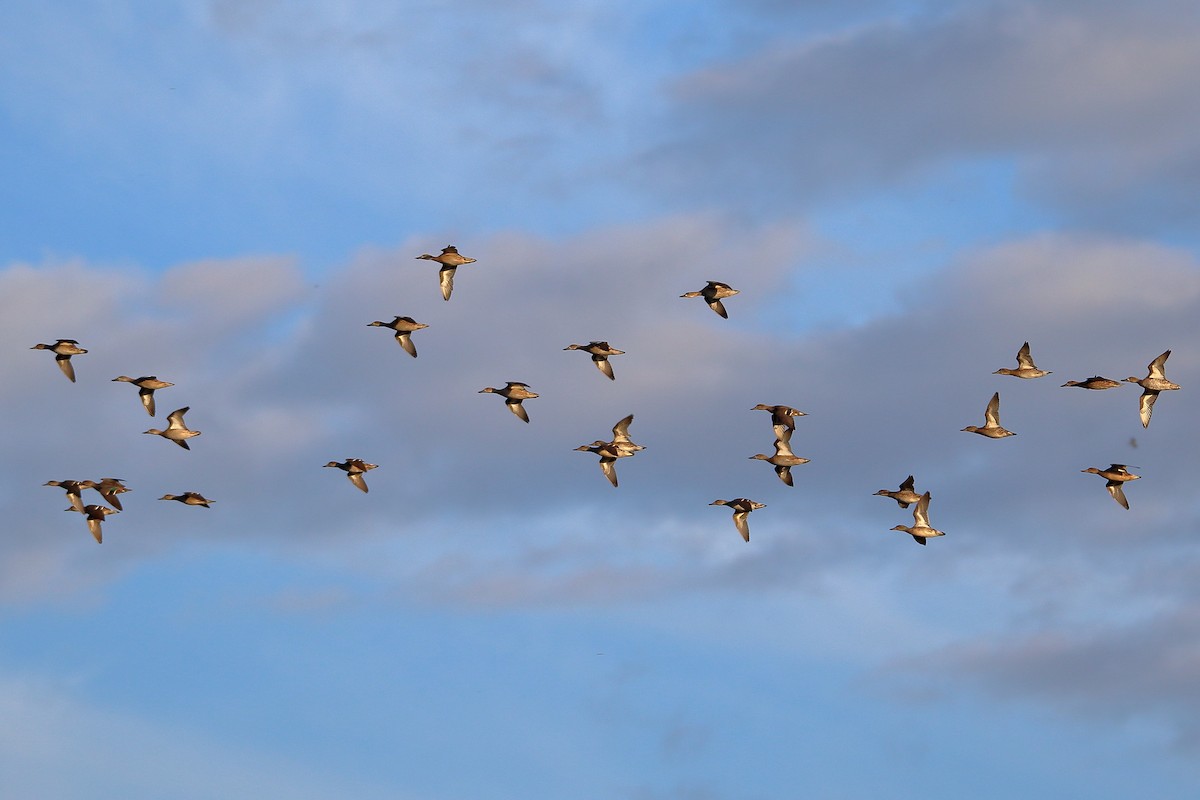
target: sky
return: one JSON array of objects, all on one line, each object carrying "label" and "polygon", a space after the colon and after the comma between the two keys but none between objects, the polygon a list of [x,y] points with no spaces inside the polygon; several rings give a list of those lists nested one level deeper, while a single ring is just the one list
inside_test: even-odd
[{"label": "sky", "polygon": [[[678,800],[1193,796],[1200,773],[1200,468],[1190,394],[1200,383],[1200,141],[1200,10],[1185,0],[965,0],[327,1],[213,0],[17,3],[0,6],[0,145],[7,157],[0,211],[0,453],[0,784],[14,796],[48,798],[607,798]],[[97,545],[51,480],[123,477],[131,489]],[[1147,429],[1138,420],[1138,388],[1061,389],[1067,379],[1140,377],[1162,351],[1179,392],[1163,392]],[[772,450],[770,419],[755,404],[796,406],[794,488],[750,456]],[[947,534],[921,547],[893,528],[914,518],[885,496],[910,474],[931,494],[930,523]],[[629,413],[640,454],[617,462],[618,489],[579,451]],[[459,268],[452,300],[441,300],[435,264],[414,258],[452,244],[477,262]],[[144,431],[184,405],[197,436],[189,453]],[[370,322],[400,315],[420,320],[414,360]],[[1132,463],[1126,511],[1085,468]],[[711,279],[737,287],[724,321],[686,293]],[[528,426],[480,388],[529,383]],[[594,340],[619,347],[611,383],[569,344]],[[151,420],[120,374],[169,380]],[[78,339],[73,385],[34,343]],[[748,544],[713,499],[757,499]],[[364,495],[325,463],[351,457],[375,463]],[[996,376],[1026,340],[1046,378]],[[969,435],[998,391],[1006,440]],[[214,499],[211,510],[156,500],[186,490]]]}]

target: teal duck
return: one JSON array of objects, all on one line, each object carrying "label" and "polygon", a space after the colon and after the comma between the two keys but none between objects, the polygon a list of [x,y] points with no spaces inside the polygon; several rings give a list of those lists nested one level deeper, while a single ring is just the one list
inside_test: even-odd
[{"label": "teal duck", "polygon": [[1017,435],[1002,427],[999,422],[999,395],[997,391],[993,396],[985,410],[985,425],[981,427],[969,425],[960,430],[966,432],[973,432],[991,438],[1002,438]]},{"label": "teal duck", "polygon": [[725,283],[710,280],[702,290],[684,293],[680,298],[689,298],[702,297],[712,310],[720,316],[727,319],[728,315],[721,300],[738,294],[739,290],[734,289]]},{"label": "teal duck", "polygon": [[608,360],[611,356],[620,355],[626,352],[611,347],[607,341],[593,341],[586,345],[572,344],[565,348],[564,351],[573,350],[581,350],[591,354],[591,359],[600,371],[611,380],[615,380],[613,369]]},{"label": "teal duck", "polygon": [[943,536],[944,532],[931,527],[928,518],[928,507],[931,496],[927,490],[918,500],[914,512],[914,522],[911,527],[902,525],[895,526],[890,530],[902,531],[911,535],[916,542],[921,545],[926,545],[928,538]]},{"label": "teal duck", "polygon": [[72,383],[76,382],[76,377],[73,365],[70,360],[73,355],[87,354],[88,350],[78,347],[78,341],[71,339],[57,339],[54,344],[38,343],[29,349],[48,350],[56,354],[56,362],[63,373]]},{"label": "teal duck", "polygon": [[1025,342],[1018,352],[1016,357],[1018,364],[1018,369],[1004,368],[996,370],[993,374],[1009,375],[1024,379],[1032,379],[1051,374],[1051,372],[1042,370],[1036,367],[1031,356],[1029,342]]},{"label": "teal duck", "polygon": [[528,384],[510,381],[502,388],[485,387],[477,393],[493,393],[504,397],[507,406],[512,413],[525,422],[529,423],[529,416],[522,404],[524,400],[538,397],[539,395],[529,390]]},{"label": "teal duck", "polygon": [[184,414],[189,411],[191,407],[183,407],[172,412],[167,418],[169,426],[164,430],[152,429],[142,432],[146,434],[158,435],[175,443],[184,449],[191,450],[186,440],[202,434],[202,432],[188,429],[184,421]]},{"label": "teal duck", "polygon": [[1106,479],[1106,487],[1109,493],[1117,503],[1126,509],[1129,509],[1129,504],[1123,490],[1123,483],[1129,481],[1140,479],[1140,476],[1130,473],[1125,464],[1113,464],[1108,468],[1103,470],[1092,467],[1080,471],[1086,473],[1096,474]]},{"label": "teal duck", "polygon": [[419,261],[421,259],[434,261],[442,265],[439,271],[439,277],[441,292],[444,300],[449,301],[453,288],[453,282],[456,269],[463,264],[475,263],[476,259],[461,256],[455,246],[447,245],[439,255],[423,254],[416,257]]},{"label": "teal duck", "polygon": [[739,533],[746,542],[750,542],[750,537],[748,525],[748,516],[752,511],[763,508],[767,505],[745,498],[737,498],[731,500],[717,499],[708,505],[715,505],[726,506],[733,509],[733,521]]},{"label": "teal duck", "polygon": [[144,376],[137,379],[122,375],[111,380],[115,382],[127,382],[139,387],[139,396],[144,407],[150,416],[155,416],[155,405],[154,392],[159,389],[171,387],[173,383],[158,380],[156,376]]},{"label": "teal duck", "polygon": [[1124,380],[1141,386],[1143,391],[1139,401],[1139,415],[1144,428],[1148,427],[1156,400],[1161,391],[1181,389],[1180,386],[1166,379],[1164,373],[1165,363],[1172,351],[1167,350],[1152,361],[1148,366],[1148,374],[1146,378],[1140,380],[1132,376]]},{"label": "teal duck", "polygon": [[900,485],[898,490],[894,491],[883,489],[877,491],[874,496],[885,496],[895,500],[901,508],[906,508],[911,504],[920,501],[920,495],[916,494],[914,490],[914,476],[909,475]]},{"label": "teal duck", "polygon": [[428,325],[416,322],[413,318],[406,316],[396,316],[392,322],[376,321],[370,322],[367,326],[384,327],[394,330],[394,337],[398,344],[413,358],[417,358],[417,351],[411,340],[410,333],[429,327]]}]

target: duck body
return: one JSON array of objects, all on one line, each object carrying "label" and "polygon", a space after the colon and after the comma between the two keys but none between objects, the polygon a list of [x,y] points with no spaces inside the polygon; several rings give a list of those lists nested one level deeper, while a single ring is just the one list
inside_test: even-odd
[{"label": "duck body", "polygon": [[172,412],[167,418],[168,426],[165,430],[149,429],[143,433],[147,434],[158,435],[175,443],[184,449],[191,450],[186,440],[202,434],[202,432],[188,429],[184,421],[184,415],[189,411],[191,407],[183,407]]},{"label": "duck body", "polygon": [[[784,405],[769,405],[760,403],[750,410],[756,410],[767,411],[771,413],[771,421],[776,433],[776,438],[788,440],[795,427],[795,417],[807,415],[806,412]],[[786,435],[780,432],[786,430]]]},{"label": "duck body", "polygon": [[1017,435],[1002,427],[999,422],[999,395],[997,391],[993,396],[985,410],[985,426],[967,426],[960,430],[964,432],[970,432],[991,438],[1002,438]]},{"label": "duck body", "polygon": [[1006,368],[997,369],[993,374],[1009,375],[1024,379],[1032,379],[1051,374],[1051,372],[1042,370],[1036,367],[1031,356],[1029,342],[1025,342],[1017,354],[1018,369]]},{"label": "duck body", "polygon": [[611,380],[615,380],[613,369],[608,360],[610,356],[620,355],[626,352],[611,347],[607,341],[593,341],[586,345],[572,344],[563,350],[579,350],[589,353],[593,362],[599,370],[603,374]]},{"label": "duck body", "polygon": [[90,488],[95,489],[107,503],[119,511],[124,510],[118,496],[120,494],[125,493],[132,490],[123,485],[123,479],[113,478],[103,478],[97,482],[90,482],[93,484]]},{"label": "duck body", "polygon": [[726,283],[709,280],[705,287],[698,291],[687,292],[679,297],[684,298],[702,297],[712,310],[723,318],[728,318],[728,314],[721,300],[738,294],[739,290],[734,289]]},{"label": "duck body", "polygon": [[339,468],[346,472],[348,478],[352,484],[365,493],[370,492],[363,476],[367,471],[377,468],[379,465],[368,463],[361,459],[348,458],[343,462],[330,461],[324,467]]},{"label": "duck body", "polygon": [[927,545],[927,539],[945,535],[945,533],[932,527],[929,523],[928,516],[928,507],[931,496],[927,490],[918,500],[914,512],[914,522],[912,526],[897,525],[890,530],[902,531],[911,535],[916,542],[921,545]]},{"label": "duck body", "polygon": [[419,260],[429,260],[434,261],[442,265],[439,271],[439,279],[441,292],[445,301],[449,300],[453,290],[453,282],[456,268],[464,264],[475,263],[476,259],[461,256],[454,245],[447,245],[439,255],[421,254],[415,258]]},{"label": "duck body", "polygon": [[1165,363],[1172,351],[1167,350],[1151,362],[1148,366],[1148,374],[1146,378],[1140,380],[1132,376],[1124,379],[1142,387],[1143,392],[1139,400],[1139,416],[1144,428],[1148,427],[1155,404],[1161,391],[1176,390],[1182,388],[1165,378]]},{"label": "duck body", "polygon": [[82,490],[89,488],[96,488],[96,484],[89,480],[79,481],[67,479],[69,480],[52,480],[45,483],[44,486],[52,486],[60,488],[64,490],[71,505],[74,511],[84,512],[85,506],[82,500]]},{"label": "duck body", "polygon": [[69,511],[83,513],[85,515],[89,531],[97,543],[102,543],[102,530],[101,525],[106,515],[120,513],[115,509],[110,508],[101,505],[89,504],[80,509],[71,507],[64,510]]},{"label": "duck body", "polygon": [[89,351],[79,347],[77,340],[67,339],[57,339],[54,344],[37,343],[29,349],[48,350],[55,353],[57,364],[65,376],[72,382],[76,382],[76,375],[70,358],[75,355],[85,354]]},{"label": "duck body", "polygon": [[883,489],[877,491],[874,496],[885,496],[895,500],[901,508],[906,508],[910,505],[919,501],[921,496],[915,493],[914,488],[914,477],[910,474],[900,485],[898,490],[894,491]]},{"label": "duck body", "polygon": [[155,405],[154,392],[159,389],[168,388],[175,385],[169,382],[158,380],[156,376],[144,376],[137,379],[122,375],[111,380],[115,382],[127,382],[139,387],[139,396],[144,407],[150,416],[155,416]]},{"label": "duck body", "polygon": [[528,384],[510,381],[503,388],[486,387],[477,393],[493,393],[504,397],[507,406],[512,413],[525,422],[529,423],[529,416],[522,404],[524,400],[538,397],[539,395],[529,390]]},{"label": "duck body", "polygon": [[1106,487],[1109,493],[1118,504],[1128,510],[1129,504],[1123,490],[1123,483],[1134,480],[1138,480],[1141,476],[1130,473],[1125,464],[1113,464],[1105,470],[1091,467],[1080,471],[1086,473],[1096,474],[1106,479]]},{"label": "duck body", "polygon": [[370,322],[367,326],[384,327],[393,330],[395,339],[400,346],[413,358],[417,358],[417,351],[411,340],[411,333],[429,327],[428,325],[416,322],[413,318],[406,316],[396,316],[392,322],[376,321]]},{"label": "duck body", "polygon": [[596,440],[590,445],[582,445],[574,449],[578,451],[584,451],[594,453],[600,457],[599,464],[602,472],[614,488],[618,486],[618,479],[615,468],[616,459],[633,456],[634,452],[622,452],[614,444]]},{"label": "duck body", "polygon": [[755,510],[763,508],[767,505],[745,498],[736,498],[731,500],[717,499],[708,505],[727,506],[733,510],[733,521],[739,533],[746,542],[751,541],[748,527],[748,515]]},{"label": "duck body", "polygon": [[590,452],[600,456],[600,467],[605,476],[615,488],[619,485],[615,469],[615,461],[621,458],[632,457],[645,447],[630,440],[628,430],[634,416],[630,414],[618,421],[612,429],[613,439],[608,442],[597,440],[589,445],[581,445],[574,450]]},{"label": "duck body", "polygon": [[1105,378],[1101,376],[1093,376],[1083,381],[1068,381],[1059,388],[1072,387],[1077,387],[1092,390],[1102,390],[1114,388],[1120,386],[1121,382]]},{"label": "duck body", "polygon": [[799,457],[793,453],[788,442],[783,439],[775,439],[775,455],[757,454],[750,457],[751,460],[761,460],[771,464],[775,467],[775,471],[780,480],[789,486],[794,486],[790,468],[810,462],[810,459]]},{"label": "duck body", "polygon": [[186,505],[195,506],[200,506],[206,508],[210,508],[209,504],[216,501],[207,499],[197,492],[188,491],[180,495],[167,494],[158,499],[163,500],[174,500]]}]

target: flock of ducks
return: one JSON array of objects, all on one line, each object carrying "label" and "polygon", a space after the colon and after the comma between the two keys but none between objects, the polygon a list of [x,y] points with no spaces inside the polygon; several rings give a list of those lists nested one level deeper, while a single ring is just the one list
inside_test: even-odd
[{"label": "flock of ducks", "polygon": [[[97,544],[102,542],[101,524],[106,516],[123,511],[119,495],[130,490],[120,478],[93,480],[52,480],[43,485],[63,488],[71,505],[65,510],[82,513]],[[750,410],[770,412],[774,439],[774,454],[758,453],[749,458],[770,463],[779,479],[789,487],[795,486],[791,469],[811,461],[794,454],[791,445],[797,418],[807,414],[791,406],[759,404]],[[912,526],[896,525],[891,529],[909,534],[919,545],[945,534],[929,525],[930,492],[916,493],[914,475],[909,475],[896,490],[879,489],[875,495],[894,499],[902,510],[914,505]],[[616,461],[633,456],[645,448],[630,439],[629,429],[634,417],[630,413],[612,427],[612,440],[599,439],[574,449],[598,455],[601,472],[614,488],[618,486]],[[1138,412],[1143,426],[1147,428],[1159,393],[1181,388],[1165,378],[1165,364],[1172,351],[1167,350],[1149,364],[1146,378],[1129,377],[1124,380],[1142,387]],[[463,256],[451,244],[438,255],[423,254],[415,258],[440,263],[439,282],[443,300],[450,300],[457,267],[477,261]],[[502,396],[509,411],[527,424],[530,420],[523,401],[539,397],[525,382],[509,381],[501,388],[485,387],[478,392]],[[165,430],[151,428],[143,433],[157,435],[189,451],[188,440],[202,433],[188,428],[184,416],[190,409],[186,406],[169,413]],[[1122,484],[1140,478],[1115,462],[1106,469],[1091,467],[1081,471],[1106,478],[1106,488],[1115,501],[1127,510],[1129,506]],[[397,316],[390,322],[375,320],[367,326],[391,329],[399,346],[413,358],[418,356],[410,335],[429,326],[406,316]],[[586,352],[599,371],[610,380],[616,380],[609,358],[626,354],[605,341],[591,341],[587,344],[571,344],[562,349]],[[88,353],[74,339],[59,339],[53,344],[36,343],[31,349],[53,351],[59,368],[73,384],[77,380],[71,357]],[[1000,396],[996,391],[986,406],[984,426],[968,425],[961,430],[997,440],[1017,435],[1000,424]],[[745,542],[750,542],[748,515],[767,504],[746,498],[717,499],[708,505],[732,508],[734,525]],[[684,293],[681,298],[701,297],[717,315],[728,320],[728,313],[722,301],[740,292],[724,282],[710,281],[701,290]],[[154,376],[132,377],[121,375],[111,380],[138,386],[140,402],[151,417],[156,415],[154,392],[175,386]],[[1028,341],[1017,351],[1017,368],[1001,368],[992,373],[1030,380],[1052,374],[1035,366]],[[367,494],[366,472],[378,467],[359,458],[346,458],[343,462],[331,461],[323,466],[342,470],[355,488]],[[1103,391],[1120,386],[1121,382],[1095,375],[1083,381],[1068,381],[1061,386]],[[167,494],[158,499],[207,508],[214,502],[198,492],[188,491],[178,495]],[[94,489],[108,505],[83,503],[82,492]]]}]

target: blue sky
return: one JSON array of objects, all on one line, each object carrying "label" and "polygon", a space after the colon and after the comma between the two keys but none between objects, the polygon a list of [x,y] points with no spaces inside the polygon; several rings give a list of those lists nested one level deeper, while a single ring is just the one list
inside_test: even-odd
[{"label": "blue sky", "polygon": [[[0,239],[0,395],[5,477],[0,483],[0,784],[27,798],[600,798],[718,800],[729,798],[1190,797],[1197,780],[1200,547],[1191,389],[1199,383],[1200,268],[1197,237],[1200,16],[1189,2],[1041,2],[423,2],[223,0],[153,3],[9,3],[0,12],[0,142],[8,156]],[[98,547],[50,480],[112,476],[132,487]],[[1167,348],[1174,382],[1143,430],[1134,386],[1098,392],[1059,388],[1066,379],[1138,377]],[[769,421],[755,403],[798,406],[794,488],[748,457],[771,449]],[[875,492],[912,474],[944,536],[922,548],[891,528],[913,517]],[[616,490],[577,445],[601,438],[628,412],[644,452],[619,462]],[[439,296],[435,266],[413,257],[451,243],[478,262],[460,268],[450,303]],[[141,432],[183,405],[198,436],[189,453]],[[367,323],[397,314],[421,320],[415,361]],[[510,380],[531,384],[528,427],[479,389]],[[1084,467],[1136,463],[1127,512]],[[684,294],[713,278],[739,287],[724,321]],[[595,339],[620,347],[612,383],[567,344]],[[78,338],[74,386],[31,344]],[[365,496],[323,463],[349,456],[377,463]],[[1009,440],[965,435],[998,390]],[[121,374],[170,380],[150,421]],[[760,500],[745,544],[714,497]],[[1046,379],[993,376],[1027,339]],[[215,499],[211,511],[154,499],[191,490]]]}]

